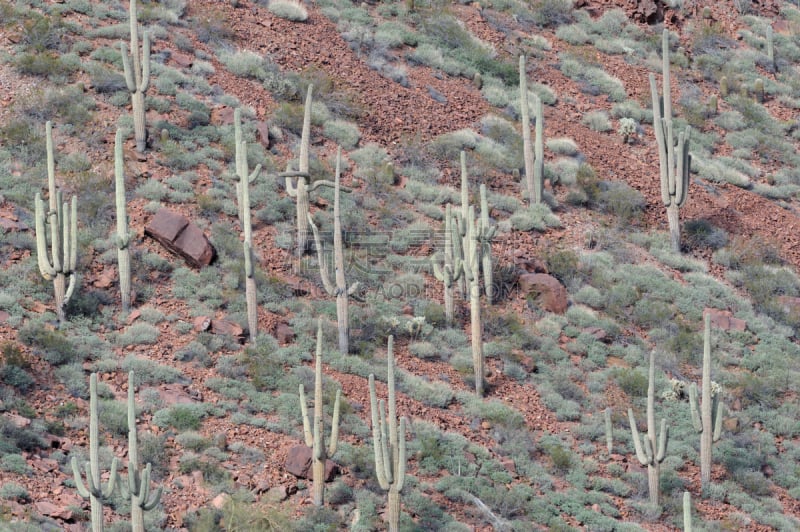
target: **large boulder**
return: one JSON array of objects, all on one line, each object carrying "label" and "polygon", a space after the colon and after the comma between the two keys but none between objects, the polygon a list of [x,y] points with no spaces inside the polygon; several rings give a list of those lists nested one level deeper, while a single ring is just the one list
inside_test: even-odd
[{"label": "large boulder", "polygon": [[215,250],[200,228],[195,225],[186,217],[178,213],[163,208],[158,211],[145,228],[145,234],[155,239],[172,252],[184,258],[190,266],[197,268],[209,265],[215,257]]},{"label": "large boulder", "polygon": [[568,306],[568,297],[566,288],[554,277],[548,274],[538,273],[527,273],[520,275],[518,282],[520,289],[525,297],[533,300],[543,309],[549,312],[559,314],[563,314],[566,310]]},{"label": "large boulder", "polygon": [[742,332],[746,330],[747,324],[745,320],[733,317],[732,311],[709,308],[704,308],[704,314],[710,315],[710,322],[712,329],[732,330]]},{"label": "large boulder", "polygon": [[[286,471],[299,478],[308,479],[312,479],[312,449],[305,445],[296,445],[289,449],[284,467]],[[328,482],[338,473],[338,466],[332,460],[328,459],[325,465],[325,481]]]}]

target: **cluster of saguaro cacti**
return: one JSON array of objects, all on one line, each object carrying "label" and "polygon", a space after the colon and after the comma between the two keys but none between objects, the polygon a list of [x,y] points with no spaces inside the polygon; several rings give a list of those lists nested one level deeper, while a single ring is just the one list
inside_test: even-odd
[{"label": "cluster of saguaro cacti", "polygon": [[377,401],[374,374],[369,375],[370,404],[373,435],[373,445],[377,479],[382,489],[388,491],[388,531],[393,532],[399,531],[400,503],[400,494],[404,485],[406,466],[406,444],[405,440],[406,418],[401,417],[398,424],[396,413],[396,401],[394,375],[393,336],[389,336],[387,350],[387,358],[388,370],[387,378],[388,394],[388,417],[386,410],[386,404],[384,400]]},{"label": "cluster of saguaro cacti", "polygon": [[134,123],[134,133],[137,152],[144,152],[146,148],[147,136],[145,117],[145,110],[144,95],[150,84],[150,43],[148,31],[143,31],[141,58],[139,55],[137,11],[136,0],[130,0],[129,14],[130,32],[130,57],[124,42],[120,44],[123,67],[127,88],[131,94],[132,108]]},{"label": "cluster of saguaro cacti", "polygon": [[543,107],[541,99],[536,97],[534,102],[535,122],[535,140],[533,145],[531,144],[530,125],[526,64],[524,54],[519,57],[519,81],[520,105],[523,139],[523,154],[527,187],[529,192],[529,201],[531,205],[542,202],[543,196],[544,167],[543,148]]},{"label": "cluster of saguaro cacti", "polygon": [[245,282],[245,290],[249,333],[251,343],[255,345],[258,332],[257,327],[257,296],[255,280],[254,254],[252,242],[252,227],[249,190],[249,185],[256,179],[262,168],[261,164],[257,165],[253,172],[249,172],[249,167],[247,157],[247,144],[243,137],[241,125],[241,111],[238,107],[234,112],[235,164],[237,179],[236,188],[237,192],[238,212],[242,227],[243,235]]},{"label": "cluster of saguaro cacti", "polygon": [[340,208],[340,201],[341,147],[337,151],[334,187],[333,239],[334,243],[334,279],[329,278],[328,265],[319,232],[310,214],[307,214],[307,222],[312,228],[319,261],[320,274],[325,290],[331,295],[336,297],[338,336],[339,351],[343,354],[347,354],[349,349],[349,312],[348,301],[358,288],[358,282],[348,285],[345,275],[344,247],[342,234]]},{"label": "cluster of saguaro cacti", "polygon": [[[317,180],[310,184],[306,181],[310,178],[309,169],[309,162],[311,115],[313,86],[309,84],[306,97],[298,167],[297,173],[290,170],[281,175],[286,178],[286,190],[288,194],[296,199],[297,241],[296,256],[301,257],[307,248],[308,232],[309,193],[321,186],[333,187],[334,183],[327,180]],[[292,184],[292,177],[296,177],[296,184]]]},{"label": "cluster of saguaro cacti", "polygon": [[654,408],[655,382],[655,352],[651,350],[649,364],[647,402],[647,434],[643,441],[640,437],[632,409],[627,410],[636,456],[640,463],[648,468],[648,482],[650,502],[656,506],[659,502],[659,488],[660,464],[664,460],[668,442],[668,428],[666,424],[666,420],[662,418],[660,429],[660,433],[657,438]]},{"label": "cluster of saguaro cacti", "polygon": [[128,476],[127,489],[121,481],[120,486],[124,497],[130,499],[131,509],[131,523],[133,532],[144,532],[144,512],[149,511],[157,506],[161,498],[163,487],[159,487],[153,494],[151,490],[151,464],[149,463],[141,470],[139,465],[138,446],[134,392],[134,372],[130,371],[128,375],[128,391],[127,402],[128,410],[127,415],[129,434],[128,463]]},{"label": "cluster of saguaro cacti", "polygon": [[677,135],[677,144],[674,138],[670,89],[669,40],[669,31],[665,28],[662,35],[662,80],[663,96],[659,97],[654,74],[649,74],[653,112],[654,129],[659,156],[659,165],[662,201],[666,207],[672,251],[680,252],[680,237],[679,208],[684,205],[688,195],[689,179],[691,160],[688,149],[690,132],[690,126]]},{"label": "cluster of saguaro cacti", "polygon": [[700,434],[700,464],[702,489],[705,493],[710,483],[712,452],[712,444],[720,439],[724,412],[724,406],[721,400],[719,391],[712,396],[711,375],[710,330],[710,314],[706,313],[704,320],[704,346],[702,372],[701,393],[702,404],[698,405],[697,390],[697,385],[693,382],[689,389],[689,395],[691,414],[694,427]]},{"label": "cluster of saguaro cacti", "polygon": [[313,429],[309,419],[304,387],[302,382],[299,386],[300,403],[303,422],[305,442],[312,450],[313,504],[321,507],[324,503],[325,464],[327,459],[336,453],[338,442],[340,399],[341,390],[337,389],[335,398],[329,446],[327,450],[324,443],[322,379],[322,325],[320,320],[318,325],[315,362],[314,412]]},{"label": "cluster of saguaro cacti", "polygon": [[73,456],[71,462],[76,488],[81,497],[90,499],[92,532],[103,532],[103,500],[111,496],[118,480],[118,474],[117,467],[118,461],[115,456],[112,461],[108,483],[103,487],[101,483],[99,452],[99,432],[97,386],[97,373],[92,373],[90,377],[90,417],[89,450],[89,461],[84,463],[84,467],[86,475],[86,482],[83,481],[77,458]]},{"label": "cluster of saguaro cacti", "polygon": [[454,293],[456,282],[460,279],[463,272],[461,257],[454,256],[454,245],[453,241],[454,237],[452,225],[453,222],[451,210],[451,204],[446,204],[445,219],[444,248],[441,264],[434,258],[431,259],[435,278],[443,283],[444,291],[444,303],[446,320],[448,324],[452,324],[454,319]]},{"label": "cluster of saguaro cacti", "polygon": [[[74,292],[77,282],[76,266],[77,262],[77,198],[73,195],[71,203],[62,202],[62,192],[56,189],[52,130],[49,120],[46,124],[46,144],[49,199],[49,207],[46,212],[40,193],[35,194],[35,225],[38,267],[45,280],[54,280],[55,308],[59,321],[65,321],[65,307]],[[48,224],[51,237],[49,259],[46,232]]]},{"label": "cluster of saguaro cacti", "polygon": [[99,434],[97,384],[97,373],[92,373],[90,377],[90,408],[89,461],[84,463],[86,482],[84,483],[81,471],[76,457],[72,457],[71,464],[77,491],[81,496],[90,500],[92,532],[103,532],[103,500],[111,497],[118,484],[124,497],[130,499],[132,532],[144,532],[143,513],[154,509],[160,501],[162,490],[161,486],[152,494],[150,480],[151,466],[148,462],[144,469],[139,468],[134,392],[134,372],[130,371],[128,377],[128,418],[129,438],[128,461],[128,477],[127,488],[119,478],[117,457],[113,458],[107,483],[104,488],[101,481],[99,454]]},{"label": "cluster of saguaro cacti", "polygon": [[124,180],[123,157],[123,146],[122,129],[117,129],[115,140],[115,148],[114,152],[116,221],[117,229],[116,242],[118,250],[118,266],[122,308],[126,313],[129,309],[131,302],[131,279],[130,238],[127,221],[125,184]]}]

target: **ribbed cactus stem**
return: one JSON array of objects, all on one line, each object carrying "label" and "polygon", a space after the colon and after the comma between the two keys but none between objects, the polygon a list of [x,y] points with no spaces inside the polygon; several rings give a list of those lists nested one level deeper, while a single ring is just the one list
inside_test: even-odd
[{"label": "ribbed cactus stem", "polygon": [[358,288],[358,282],[348,285],[345,275],[344,247],[341,224],[340,203],[341,188],[340,184],[341,170],[341,148],[337,148],[337,152],[334,187],[334,214],[333,218],[334,226],[333,230],[334,248],[334,278],[332,282],[328,272],[328,266],[319,232],[310,214],[307,215],[308,224],[312,230],[317,251],[321,278],[325,289],[329,294],[336,297],[339,349],[342,354],[347,354],[349,350],[349,297],[353,295]]},{"label": "ribbed cactus stem", "polygon": [[611,418],[612,410],[609,406],[604,411],[604,419],[606,442],[607,448],[607,452],[610,457],[613,451],[613,435],[612,416]]},{"label": "ribbed cactus stem", "polygon": [[470,303],[470,315],[471,341],[476,395],[480,396],[484,395],[484,380],[485,374],[482,335],[482,326],[480,300],[480,276],[479,272],[480,258],[480,248],[478,238],[476,234],[476,225],[474,207],[469,206],[467,218],[463,222],[466,228],[466,235],[464,239],[464,258],[463,262],[464,276],[468,284]]},{"label": "ribbed cactus stem", "polygon": [[665,418],[661,420],[660,435],[657,436],[654,408],[655,384],[655,352],[651,350],[650,357],[648,379],[647,406],[647,434],[643,442],[640,437],[632,409],[627,410],[637,460],[643,465],[648,467],[648,481],[650,502],[655,505],[659,505],[659,491],[660,463],[664,460],[668,443],[668,429]]},{"label": "ribbed cactus stem", "polygon": [[494,298],[492,249],[491,242],[496,228],[490,226],[489,211],[486,188],[485,184],[480,184],[480,205],[481,211],[478,232],[481,260],[481,267],[483,274],[483,281],[487,304],[491,305]]},{"label": "ribbed cactus stem", "polygon": [[431,260],[435,278],[443,283],[445,314],[447,323],[452,324],[454,317],[454,285],[461,277],[463,270],[460,257],[454,256],[453,233],[453,215],[450,203],[447,203],[445,213],[444,246],[443,257],[441,265],[433,257]]},{"label": "ribbed cactus stem", "polygon": [[103,500],[111,496],[118,480],[117,466],[118,462],[116,456],[112,461],[108,484],[103,488],[101,481],[99,458],[99,434],[97,384],[97,373],[92,373],[90,377],[90,409],[89,452],[90,460],[84,464],[86,479],[84,483],[77,459],[74,455],[71,462],[76,489],[81,497],[89,499],[91,508],[91,520],[92,532],[103,532],[103,512],[102,508]]},{"label": "ribbed cactus stem", "polygon": [[698,405],[697,390],[696,384],[692,383],[689,390],[689,398],[692,420],[695,428],[700,434],[700,457],[701,483],[704,493],[710,484],[712,453],[712,444],[720,439],[724,412],[724,406],[718,393],[712,397],[711,378],[710,313],[706,313],[704,317],[704,343],[701,384],[701,404]]},{"label": "ribbed cactus stem", "polygon": [[389,398],[388,413],[387,417],[384,400],[378,402],[377,397],[374,375],[369,374],[369,382],[371,417],[373,433],[373,446],[376,470],[376,474],[380,487],[388,492],[387,508],[388,512],[388,530],[392,532],[399,532],[400,502],[400,493],[403,489],[406,469],[406,444],[405,440],[406,426],[406,417],[401,417],[398,424],[396,416],[396,402],[394,376],[393,339],[391,335],[388,342],[387,355],[388,372],[387,381]]},{"label": "ribbed cactus stem", "polygon": [[683,498],[683,528],[684,532],[692,532],[692,519],[691,500],[691,496],[688,491],[684,491]]},{"label": "ribbed cactus stem", "polygon": [[[35,225],[38,267],[44,280],[53,280],[56,312],[60,322],[65,320],[65,307],[72,295],[76,286],[77,278],[75,271],[77,263],[77,198],[73,196],[70,204],[62,203],[61,190],[56,190],[51,122],[46,123],[46,142],[49,200],[49,207],[47,211],[39,193],[34,197],[35,215]],[[50,238],[50,252],[48,252],[46,227],[49,223]]]},{"label": "ribbed cactus stem", "polygon": [[310,423],[303,384],[299,384],[299,391],[304,430],[304,436],[306,445],[312,448],[313,501],[315,506],[323,506],[324,500],[325,464],[327,459],[335,454],[338,446],[338,439],[340,408],[340,389],[336,393],[329,446],[326,450],[324,445],[322,371],[322,324],[320,319],[318,323],[315,363],[314,412],[313,427]]},{"label": "ribbed cactus stem", "polygon": [[115,160],[115,197],[117,230],[118,266],[122,309],[125,313],[130,309],[131,299],[131,264],[129,244],[130,240],[128,229],[126,206],[127,208],[123,163],[123,144],[122,129],[117,129],[115,140],[115,148],[114,152]]},{"label": "ribbed cactus stem", "polygon": [[523,137],[523,156],[527,186],[529,193],[529,204],[541,203],[543,196],[543,109],[541,99],[537,97],[534,102],[535,108],[535,145],[531,141],[529,101],[527,85],[526,58],[522,54],[519,59],[519,83],[521,122]]},{"label": "ribbed cactus stem", "polygon": [[677,135],[677,145],[674,140],[670,86],[669,43],[668,30],[664,29],[662,36],[662,70],[663,96],[659,97],[655,76],[651,73],[649,77],[654,118],[654,130],[659,157],[660,180],[662,200],[666,208],[672,251],[680,252],[680,239],[679,208],[684,205],[688,194],[691,159],[688,148],[690,133],[690,126]]},{"label": "ribbed cactus stem", "polygon": [[257,293],[255,279],[254,261],[253,252],[250,242],[246,241],[243,244],[245,268],[245,290],[247,313],[248,325],[250,341],[253,346],[257,346],[258,324]]},{"label": "ribbed cactus stem", "polygon": [[127,414],[129,434],[128,463],[128,496],[131,503],[131,523],[133,532],[144,532],[144,512],[152,510],[159,502],[162,494],[162,487],[158,488],[151,499],[151,487],[150,483],[151,471],[151,466],[150,462],[141,471],[139,467],[138,444],[134,390],[135,376],[131,370],[128,375]]},{"label": "ribbed cactus stem", "polygon": [[768,23],[766,29],[766,42],[767,54],[770,66],[773,70],[777,70],[777,65],[775,59],[774,50],[773,33],[773,29],[771,23]]},{"label": "ribbed cactus stem", "polygon": [[150,41],[148,32],[144,30],[143,35],[141,58],[139,54],[137,10],[136,0],[131,0],[129,10],[130,38],[130,58],[124,42],[120,44],[123,67],[127,88],[131,94],[134,125],[134,133],[137,152],[144,152],[146,148],[147,138],[145,115],[144,95],[150,84]]}]

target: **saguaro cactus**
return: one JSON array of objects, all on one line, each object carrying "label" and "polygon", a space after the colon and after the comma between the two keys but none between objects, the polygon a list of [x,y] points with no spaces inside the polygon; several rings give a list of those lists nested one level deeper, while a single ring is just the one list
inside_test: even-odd
[{"label": "saguaro cactus", "polygon": [[123,146],[122,129],[117,129],[115,140],[115,196],[117,229],[116,242],[118,249],[118,266],[122,309],[125,313],[129,310],[131,302],[131,263],[129,246],[130,242],[127,220],[125,187],[123,165]]},{"label": "saguaro cactus", "polygon": [[632,409],[628,408],[628,414],[633,441],[637,458],[642,465],[648,467],[648,481],[650,502],[656,506],[659,502],[659,488],[660,464],[664,460],[668,441],[668,428],[666,424],[666,420],[662,418],[659,437],[656,436],[656,427],[654,410],[655,352],[651,350],[648,379],[647,406],[647,435],[643,442],[640,437]]},{"label": "saguaro cactus", "polygon": [[136,0],[130,0],[129,14],[130,32],[130,58],[124,42],[120,44],[123,67],[127,88],[131,94],[134,125],[134,133],[137,152],[144,152],[146,148],[147,138],[145,115],[144,95],[149,86],[150,78],[150,45],[149,32],[143,31],[141,58],[139,54],[137,13]]},{"label": "saguaro cactus", "polygon": [[541,203],[543,196],[544,163],[543,152],[543,108],[541,99],[537,97],[534,102],[535,108],[535,143],[532,147],[530,135],[530,124],[526,66],[524,55],[521,55],[519,61],[519,79],[520,105],[523,139],[523,152],[527,187],[529,192],[529,204]]},{"label": "saguaro cactus", "polygon": [[151,472],[151,463],[147,464],[144,469],[139,469],[138,445],[134,393],[134,372],[130,371],[128,377],[128,421],[129,437],[128,460],[128,482],[127,491],[122,481],[120,485],[124,497],[130,499],[131,507],[131,523],[133,532],[144,532],[144,512],[149,511],[157,506],[161,498],[163,487],[159,487],[151,497],[151,486],[150,482]]},{"label": "saguaro cactus", "polygon": [[[310,130],[313,86],[309,84],[305,104],[303,126],[301,140],[298,172],[288,172],[284,173],[286,180],[286,191],[292,197],[296,198],[297,242],[296,256],[301,257],[306,250],[308,237],[309,193],[321,186],[328,186],[333,187],[334,183],[327,180],[318,180],[309,185],[307,181],[309,173]],[[296,185],[292,183],[291,177],[297,177]]]},{"label": "saguaro cactus", "polygon": [[608,406],[604,411],[604,421],[605,431],[607,450],[609,457],[613,451],[613,431],[611,413],[612,415],[612,409]]},{"label": "saguaro cactus", "polygon": [[480,247],[481,267],[483,275],[484,292],[486,297],[487,304],[491,305],[494,297],[493,274],[493,265],[491,241],[496,230],[495,227],[490,226],[489,211],[486,188],[486,184],[480,184],[480,224],[476,236],[478,240],[476,244]]},{"label": "saguaro cactus", "polygon": [[382,489],[388,491],[388,531],[393,532],[399,531],[400,504],[400,494],[404,485],[406,466],[406,444],[405,440],[406,418],[401,417],[398,424],[396,414],[396,401],[394,375],[393,338],[389,335],[387,353],[388,373],[387,377],[388,393],[388,418],[386,414],[386,405],[384,399],[378,402],[377,398],[374,375],[369,374],[369,384],[371,415],[373,434],[373,445],[377,479]]},{"label": "saguaro cactus", "polygon": [[97,373],[92,373],[90,377],[90,432],[89,436],[90,454],[90,460],[84,464],[86,476],[86,484],[82,479],[82,474],[79,468],[77,458],[73,455],[71,463],[76,488],[81,497],[90,499],[92,532],[103,532],[103,499],[109,498],[113,493],[118,477],[117,466],[118,462],[116,457],[113,458],[108,482],[104,489],[101,483],[99,459],[99,433],[97,387]]},{"label": "saguaro cactus", "polygon": [[677,145],[674,139],[670,90],[670,76],[668,30],[664,29],[662,36],[662,72],[663,96],[659,97],[655,77],[651,72],[649,76],[654,117],[653,119],[654,129],[659,156],[660,179],[662,200],[666,208],[672,251],[680,252],[680,237],[679,208],[685,204],[688,194],[691,159],[688,148],[691,128],[689,126],[677,136]]},{"label": "saguaro cactus", "polygon": [[342,354],[347,354],[349,349],[349,315],[348,298],[354,294],[358,288],[358,282],[348,286],[345,276],[344,248],[342,236],[340,206],[341,147],[337,151],[334,190],[334,213],[333,217],[334,225],[333,231],[334,247],[334,263],[335,275],[334,282],[331,282],[328,272],[328,267],[319,233],[310,214],[306,214],[308,222],[312,229],[317,250],[321,278],[325,289],[329,294],[336,297],[339,349]]},{"label": "saguaro cactus", "polygon": [[704,345],[701,388],[702,392],[702,404],[698,407],[696,383],[692,383],[689,390],[690,405],[693,424],[695,428],[700,434],[700,457],[701,483],[704,493],[710,484],[712,453],[712,444],[720,439],[724,412],[724,406],[720,398],[720,392],[713,393],[711,382],[710,314],[706,313],[704,317]]},{"label": "saguaro cactus", "polygon": [[691,501],[691,496],[688,491],[684,491],[683,498],[683,521],[684,525],[683,528],[684,532],[692,532],[692,524]]},{"label": "saguaro cactus", "polygon": [[[77,262],[77,197],[73,196],[70,204],[62,203],[62,192],[56,189],[55,180],[52,128],[49,120],[46,124],[46,143],[49,198],[49,210],[45,213],[44,204],[39,193],[35,194],[35,225],[38,267],[45,280],[53,280],[56,312],[60,322],[65,320],[65,307],[74,292],[77,282],[76,268]],[[46,224],[50,226],[51,241],[50,252],[51,259],[48,258]]]},{"label": "saguaro cactus", "polygon": [[341,390],[337,389],[335,398],[330,440],[327,450],[324,445],[322,382],[322,325],[320,320],[318,325],[317,336],[315,369],[314,412],[313,429],[310,423],[303,383],[299,385],[300,402],[304,428],[305,444],[312,448],[313,501],[315,506],[322,506],[324,501],[325,464],[327,459],[336,453],[338,441],[340,402],[340,394]]},{"label": "saguaro cactus", "polygon": [[433,258],[431,260],[435,278],[443,283],[444,289],[444,303],[446,320],[448,324],[452,324],[454,317],[454,290],[455,284],[460,278],[463,272],[463,268],[460,257],[454,257],[454,250],[453,239],[458,237],[453,235],[451,205],[448,202],[445,213],[444,245],[443,258],[441,264]]},{"label": "saguaro cactus", "polygon": [[777,70],[777,64],[775,60],[774,50],[773,35],[773,29],[771,23],[767,24],[766,31],[766,49],[770,67],[774,70]]}]

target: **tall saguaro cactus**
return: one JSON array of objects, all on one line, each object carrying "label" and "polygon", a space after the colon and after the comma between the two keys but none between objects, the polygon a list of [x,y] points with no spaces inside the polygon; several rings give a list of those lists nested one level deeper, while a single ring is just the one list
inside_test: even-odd
[{"label": "tall saguaro cactus", "polygon": [[[327,180],[318,180],[308,185],[309,171],[309,162],[311,115],[313,86],[309,84],[305,102],[303,126],[301,138],[298,172],[286,172],[286,190],[290,197],[296,198],[297,242],[296,256],[301,257],[306,250],[308,237],[309,193],[321,186],[333,187],[334,183]],[[296,184],[292,183],[291,177],[296,177]]]},{"label": "tall saguaro cactus", "polygon": [[241,125],[241,111],[238,107],[234,112],[235,162],[235,168],[238,181],[236,185],[238,208],[238,212],[243,233],[243,239],[245,275],[245,289],[249,333],[251,343],[255,345],[258,332],[257,301],[257,296],[255,280],[255,260],[252,242],[252,226],[249,189],[250,184],[257,178],[262,168],[261,164],[257,165],[251,174],[247,158],[247,144],[243,137]]},{"label": "tall saguaro cactus", "polygon": [[131,263],[129,246],[130,242],[127,220],[125,187],[123,165],[123,146],[122,129],[117,129],[115,140],[115,148],[114,152],[115,160],[115,189],[116,221],[117,229],[116,242],[118,250],[118,266],[122,308],[125,313],[129,310],[131,302]]},{"label": "tall saguaro cactus", "polygon": [[701,483],[704,493],[710,484],[712,453],[712,444],[720,439],[724,412],[724,407],[718,391],[712,396],[711,375],[710,322],[710,314],[706,313],[704,319],[704,345],[701,388],[702,392],[702,403],[698,408],[697,387],[695,383],[690,386],[689,393],[691,413],[694,427],[700,434],[700,457]]},{"label": "tall saguaro cactus", "polygon": [[107,499],[112,495],[118,478],[117,466],[118,462],[116,456],[112,461],[109,480],[104,489],[101,483],[99,457],[99,433],[97,387],[97,373],[92,373],[90,377],[90,432],[89,436],[90,454],[90,460],[84,464],[86,483],[84,484],[76,456],[72,457],[71,464],[76,488],[81,497],[89,499],[91,507],[91,518],[92,532],[103,532],[103,499]]},{"label": "tall saguaro cactus", "polygon": [[519,61],[519,81],[520,105],[523,139],[523,154],[527,187],[529,192],[529,201],[531,205],[542,202],[543,196],[544,165],[543,150],[543,107],[541,99],[537,97],[534,102],[535,108],[535,138],[533,146],[531,142],[529,107],[527,84],[527,77],[525,57],[521,55]]},{"label": "tall saguaro cactus", "polygon": [[454,291],[455,283],[460,279],[463,272],[463,266],[461,261],[461,257],[454,256],[454,248],[453,239],[459,237],[453,233],[452,222],[451,204],[447,203],[445,214],[444,245],[443,258],[441,264],[433,258],[431,260],[435,278],[443,283],[444,291],[444,303],[446,320],[448,324],[452,324],[454,317]]},{"label": "tall saguaro cactus", "polygon": [[[49,120],[46,124],[46,144],[49,199],[49,208],[46,213],[44,203],[39,192],[35,196],[35,226],[38,268],[45,280],[53,280],[56,312],[60,323],[65,320],[65,307],[74,292],[77,282],[76,268],[77,262],[77,197],[73,196],[70,205],[62,201],[62,192],[56,189],[52,129]],[[49,259],[47,246],[46,225],[49,225],[51,237]]]},{"label": "tall saguaro cactus", "polygon": [[129,14],[130,32],[130,58],[124,42],[120,44],[123,67],[127,88],[131,94],[134,125],[134,133],[136,144],[136,150],[141,153],[146,150],[147,136],[145,117],[145,110],[144,95],[149,87],[150,79],[150,40],[148,31],[143,31],[141,58],[139,54],[137,10],[136,0],[130,0]]},{"label": "tall saguaro cactus", "polygon": [[668,428],[666,424],[666,420],[662,418],[659,437],[657,437],[654,409],[655,365],[655,352],[651,351],[650,356],[648,380],[647,405],[647,434],[643,442],[640,437],[632,409],[628,408],[628,414],[633,441],[637,458],[642,465],[648,467],[648,481],[650,502],[657,506],[659,502],[659,490],[660,464],[664,460],[668,441]]},{"label": "tall saguaro cactus", "polygon": [[338,442],[340,399],[341,390],[337,389],[335,398],[330,441],[327,450],[324,443],[322,381],[322,325],[320,320],[318,325],[315,364],[314,412],[313,429],[309,419],[304,387],[302,382],[299,386],[300,403],[303,421],[305,442],[307,446],[312,447],[313,504],[321,507],[324,503],[325,464],[327,459],[336,453]]},{"label": "tall saguaro cactus", "polygon": [[397,423],[394,372],[393,337],[389,335],[387,350],[388,373],[387,377],[388,393],[388,417],[386,411],[386,404],[384,400],[378,402],[377,398],[374,375],[369,374],[369,383],[371,416],[373,435],[373,445],[377,479],[382,489],[388,491],[388,531],[393,532],[399,532],[400,502],[400,494],[404,485],[406,466],[406,444],[405,440],[406,424],[406,418],[402,417]]},{"label": "tall saguaro cactus", "polygon": [[688,148],[691,128],[687,126],[685,130],[677,134],[677,144],[674,138],[670,90],[669,31],[665,28],[662,35],[662,82],[663,96],[659,96],[654,74],[649,74],[653,112],[653,124],[659,156],[659,164],[662,201],[666,208],[672,251],[680,252],[680,235],[679,208],[685,204],[688,194],[691,159]]},{"label": "tall saguaro cactus", "polygon": [[161,498],[163,487],[159,487],[151,496],[151,486],[150,482],[151,472],[151,463],[147,464],[144,469],[140,469],[139,464],[137,432],[134,393],[134,372],[130,371],[128,377],[128,410],[127,414],[129,434],[128,463],[128,479],[127,494],[124,484],[120,483],[125,498],[129,498],[131,506],[131,523],[133,532],[144,532],[144,512],[149,511],[157,506]]},{"label": "tall saguaro cactus", "polygon": [[337,152],[334,188],[334,212],[333,216],[334,262],[335,277],[332,283],[328,273],[328,265],[326,261],[321,239],[317,228],[310,214],[307,214],[307,223],[311,226],[317,251],[321,278],[325,289],[329,294],[336,297],[339,351],[343,354],[347,354],[349,349],[349,298],[358,290],[358,282],[348,285],[345,276],[344,248],[341,225],[340,202],[341,147]]}]

